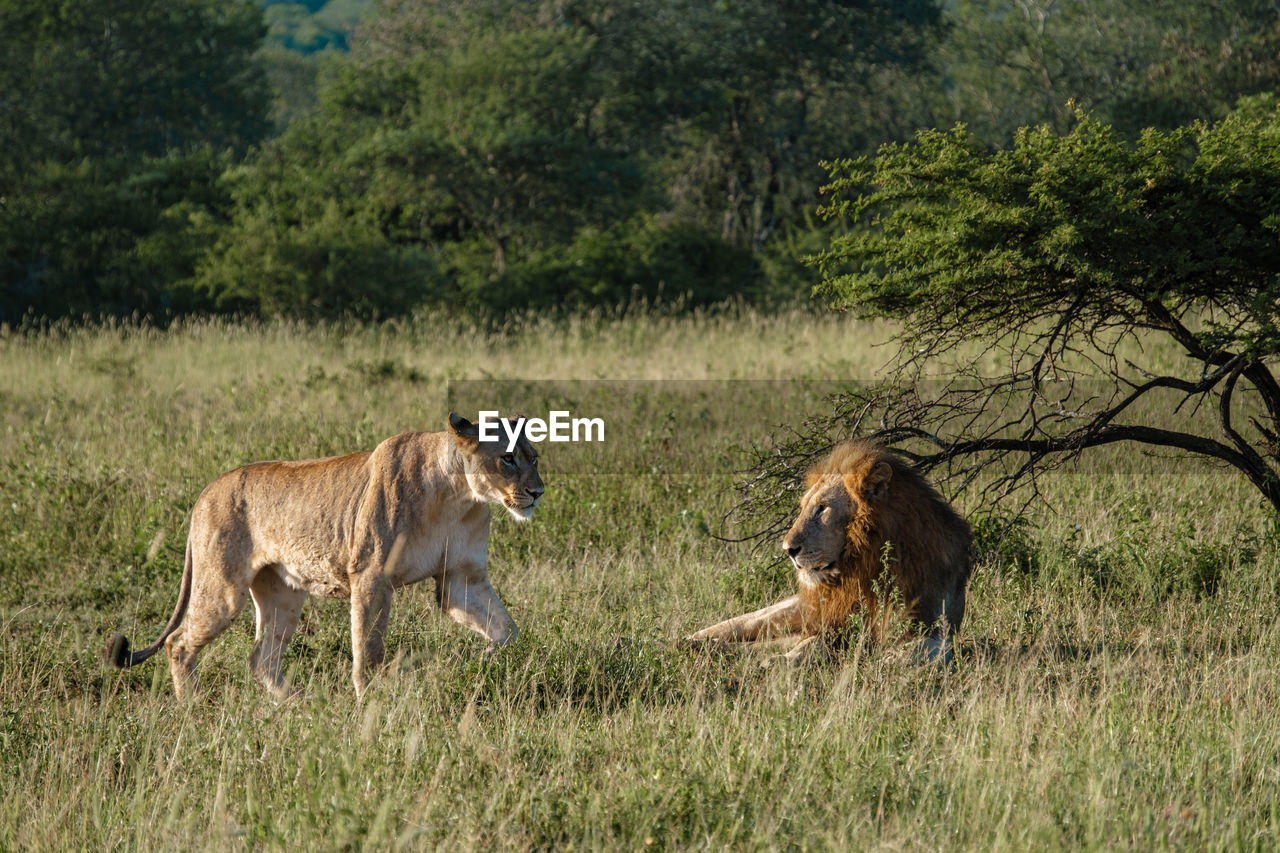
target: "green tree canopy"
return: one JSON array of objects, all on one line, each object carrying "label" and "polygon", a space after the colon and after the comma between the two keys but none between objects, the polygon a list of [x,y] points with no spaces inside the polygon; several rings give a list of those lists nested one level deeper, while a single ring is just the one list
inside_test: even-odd
[{"label": "green tree canopy", "polygon": [[661,127],[673,145],[663,152],[662,173],[675,211],[737,245],[761,251],[774,238],[798,227],[808,229],[821,173],[817,165],[823,150],[867,150],[896,133],[891,115],[899,104],[884,85],[888,72],[923,74],[941,15],[934,0],[807,0],[785,3],[755,0],[730,5],[652,0],[635,4],[643,21],[635,25],[661,57],[669,105]]},{"label": "green tree canopy", "polygon": [[927,125],[944,127],[961,120],[986,144],[1006,147],[1016,127],[1047,123],[1060,133],[1074,126],[1070,100],[1128,136],[1150,126],[1169,130],[1198,118],[1217,119],[1229,112],[1238,97],[1274,90],[1278,81],[1276,51],[1280,6],[1273,0],[1230,0],[1220,3],[1173,2],[1156,4],[1126,0],[959,0],[946,11],[947,33],[934,60],[944,79],[945,99],[931,98],[934,111]]},{"label": "green tree canopy", "polygon": [[0,144],[6,176],[33,163],[113,156],[159,156],[174,148],[196,145],[243,148],[258,139],[266,129],[264,118],[266,92],[252,55],[265,31],[258,10],[250,3],[225,0],[54,0],[0,0],[0,129]]},{"label": "green tree canopy", "polygon": [[[1280,388],[1273,375],[1280,342],[1280,103],[1266,96],[1249,101],[1218,123],[1197,122],[1168,132],[1149,130],[1131,143],[1107,125],[1081,112],[1065,134],[1042,127],[1020,130],[1010,150],[987,152],[963,129],[922,132],[913,143],[887,146],[877,156],[834,163],[825,214],[851,228],[814,260],[823,275],[822,290],[840,307],[902,322],[895,385],[845,399],[836,418],[900,443],[926,465],[957,464],[966,476],[998,468],[997,487],[1007,488],[1091,447],[1125,441],[1202,454],[1236,467],[1280,510]],[[1169,340],[1183,356],[1172,363],[1148,356],[1141,345],[1153,335]]]},{"label": "green tree canopy", "polygon": [[253,4],[228,0],[0,0],[0,288],[0,322],[18,321],[27,312],[46,317],[91,313],[163,312],[171,306],[173,281],[191,270],[194,247],[175,235],[187,227],[177,207],[217,204],[222,197],[214,182],[228,163],[227,152],[245,149],[266,131],[266,89],[253,56],[263,32],[258,10]]},{"label": "green tree canopy", "polygon": [[[566,25],[550,5],[489,2],[442,4],[418,2],[391,6],[356,39],[350,61],[323,90],[319,110],[295,124],[231,179],[237,212],[191,281],[227,307],[311,316],[351,311],[370,316],[399,312],[422,302],[441,302],[482,312],[532,306],[567,308],[669,294],[712,298],[752,286],[754,261],[693,227],[654,218],[665,196],[653,186],[645,141],[654,139],[659,110],[644,111],[627,82],[612,73],[603,41],[583,27]],[[335,220],[347,221],[367,263],[328,265],[317,234],[332,235]],[[692,255],[697,262],[681,267],[671,260]]]},{"label": "green tree canopy", "polygon": [[[324,92],[318,113],[299,121],[232,180],[238,204],[234,222],[201,267],[195,282],[225,304],[241,304],[271,313],[324,314],[350,310],[365,314],[395,312],[424,301],[468,301],[467,290],[504,277],[509,263],[548,246],[571,241],[580,227],[624,219],[636,210],[640,172],[622,150],[591,128],[595,81],[587,72],[591,44],[580,31],[547,29],[507,32],[496,29],[477,33],[457,45],[432,45],[436,49],[361,53]],[[323,270],[326,256],[313,232],[333,233],[335,216],[361,235],[370,264],[381,251],[384,275],[399,285],[392,289],[365,264]],[[312,245],[319,254],[298,252],[302,245]],[[311,258],[300,270],[294,263],[302,256]]]},{"label": "green tree canopy", "polygon": [[[233,180],[238,206],[233,220],[192,281],[224,305],[288,313],[328,313],[346,302],[372,310],[366,266],[358,277],[313,274],[322,257],[294,251],[326,217],[344,217],[397,268],[409,256],[426,279],[385,308],[394,312],[423,299],[485,310],[540,303],[566,307],[644,296],[692,294],[698,300],[754,293],[760,285],[760,250],[790,229],[809,231],[819,178],[815,140],[844,145],[855,91],[869,101],[875,69],[920,60],[924,31],[938,18],[934,3],[819,0],[779,7],[763,2],[722,6],[673,0],[547,2],[403,0],[384,4],[354,36],[348,65],[323,89],[319,110],[294,124]],[[291,269],[288,259],[306,256],[308,272]]]},{"label": "green tree canopy", "polygon": [[[640,297],[787,297],[806,292],[814,274],[795,259],[825,244],[832,227],[815,217],[823,153],[866,154],[883,142],[911,139],[917,128],[966,122],[973,152],[1009,147],[1014,127],[1045,123],[1060,136],[1076,127],[1070,98],[1126,140],[1150,126],[1171,131],[1197,118],[1220,119],[1240,95],[1274,90],[1280,80],[1280,6],[1273,0],[1156,4],[1086,0],[818,0],[718,3],[683,0],[171,0],[0,1],[0,323],[24,317],[229,310],[310,316],[349,312],[378,317],[432,301],[485,312],[538,303],[567,308]],[[262,51],[264,7],[273,22],[268,50]]]}]

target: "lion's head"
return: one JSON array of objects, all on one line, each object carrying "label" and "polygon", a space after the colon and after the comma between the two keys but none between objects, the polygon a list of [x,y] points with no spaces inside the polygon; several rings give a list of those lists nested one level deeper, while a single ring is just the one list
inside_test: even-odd
[{"label": "lion's head", "polygon": [[783,540],[783,547],[796,569],[801,582],[808,585],[839,583],[843,570],[849,562],[852,550],[869,546],[868,536],[874,528],[876,517],[884,511],[888,503],[894,472],[893,459],[888,451],[870,442],[854,441],[840,444],[830,456],[810,468],[805,477],[806,490],[801,499],[798,516]]},{"label": "lion's head", "polygon": [[798,517],[782,542],[796,569],[803,597],[810,601],[813,620],[839,625],[855,606],[872,607],[878,599],[877,584],[885,573],[902,595],[909,618],[928,626],[943,618],[951,631],[959,627],[964,611],[965,591],[971,567],[971,533],[967,523],[906,459],[869,440],[845,441],[807,471]]},{"label": "lion's head", "polygon": [[538,470],[538,457],[523,430],[519,433],[515,446],[508,451],[508,438],[504,435],[500,441],[481,441],[478,426],[460,415],[450,413],[448,426],[450,434],[464,457],[466,479],[476,499],[484,502],[500,503],[519,521],[529,520],[546,489]]}]

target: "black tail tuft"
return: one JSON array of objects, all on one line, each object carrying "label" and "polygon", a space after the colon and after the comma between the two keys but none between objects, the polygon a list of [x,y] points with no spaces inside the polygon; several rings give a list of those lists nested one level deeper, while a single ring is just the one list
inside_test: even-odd
[{"label": "black tail tuft", "polygon": [[127,638],[122,634],[117,634],[110,639],[103,650],[103,656],[107,663],[116,668],[122,669],[130,666],[130,650]]}]

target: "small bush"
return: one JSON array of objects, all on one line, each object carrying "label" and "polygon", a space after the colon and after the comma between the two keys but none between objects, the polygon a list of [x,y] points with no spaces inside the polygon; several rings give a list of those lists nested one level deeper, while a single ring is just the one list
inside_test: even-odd
[{"label": "small bush", "polygon": [[1035,575],[1040,567],[1040,554],[1037,544],[1033,541],[1030,521],[1024,516],[995,511],[970,520],[973,532],[976,562],[990,569],[1013,574]]}]

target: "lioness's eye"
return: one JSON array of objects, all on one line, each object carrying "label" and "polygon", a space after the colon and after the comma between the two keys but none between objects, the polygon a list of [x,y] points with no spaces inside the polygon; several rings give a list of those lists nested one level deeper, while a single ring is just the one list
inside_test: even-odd
[{"label": "lioness's eye", "polygon": [[515,466],[515,459],[513,454],[507,453],[509,454],[505,454],[501,457],[501,461],[506,465]]}]

